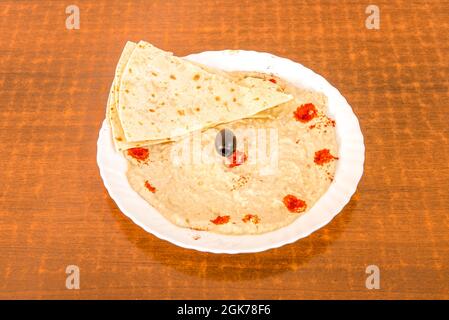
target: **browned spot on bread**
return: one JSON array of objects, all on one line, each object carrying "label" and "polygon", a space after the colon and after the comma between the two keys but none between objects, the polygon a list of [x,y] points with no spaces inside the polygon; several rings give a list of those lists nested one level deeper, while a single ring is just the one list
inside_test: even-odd
[{"label": "browned spot on bread", "polygon": [[149,109],[150,112],[155,112],[155,109]]},{"label": "browned spot on bread", "polygon": [[170,79],[175,80],[176,80],[176,77],[174,75],[170,75]]},{"label": "browned spot on bread", "polygon": [[200,108],[198,107],[194,109],[196,110],[195,111],[199,112],[200,110]]},{"label": "browned spot on bread", "polygon": [[124,140],[120,137],[116,137],[116,140],[118,141],[122,141]]},{"label": "browned spot on bread", "polygon": [[199,85],[195,87],[197,88],[195,89],[201,89],[201,86]]},{"label": "browned spot on bread", "polygon": [[185,114],[184,110],[177,110],[177,113],[182,116],[186,115]]},{"label": "browned spot on bread", "polygon": [[222,99],[218,96],[216,96],[215,99],[216,101],[220,101]]},{"label": "browned spot on bread", "polygon": [[194,80],[196,81],[200,79],[200,75],[199,74],[195,74],[193,77],[193,81]]},{"label": "browned spot on bread", "polygon": [[151,72],[152,75],[156,77],[157,76],[159,75],[155,72]]}]

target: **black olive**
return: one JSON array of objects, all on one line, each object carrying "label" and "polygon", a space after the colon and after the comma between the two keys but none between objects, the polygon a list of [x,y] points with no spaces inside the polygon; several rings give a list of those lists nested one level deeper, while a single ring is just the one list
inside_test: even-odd
[{"label": "black olive", "polygon": [[232,155],[236,149],[236,138],[232,131],[228,129],[222,129],[217,135],[215,141],[215,147],[217,151],[220,155],[224,157],[228,157]]}]

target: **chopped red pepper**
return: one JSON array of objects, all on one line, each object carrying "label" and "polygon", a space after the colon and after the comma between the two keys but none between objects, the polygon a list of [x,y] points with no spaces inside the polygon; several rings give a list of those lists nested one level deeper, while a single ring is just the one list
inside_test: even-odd
[{"label": "chopped red pepper", "polygon": [[228,157],[228,160],[232,162],[227,166],[230,168],[232,168],[241,165],[247,160],[247,155],[243,152],[239,151],[235,150],[232,155]]},{"label": "chopped red pepper", "polygon": [[296,111],[293,113],[296,120],[305,123],[309,122],[311,120],[316,117],[318,113],[316,107],[311,103],[307,103],[297,107]]},{"label": "chopped red pepper", "polygon": [[290,212],[300,213],[306,210],[307,206],[306,202],[294,196],[289,194],[283,198],[283,202],[284,204]]},{"label": "chopped red pepper", "polygon": [[276,84],[277,82],[274,78],[270,78],[272,79],[269,79],[269,81]]},{"label": "chopped red pepper", "polygon": [[145,181],[145,186],[150,192],[154,193],[158,190],[153,186],[147,181]]},{"label": "chopped red pepper", "polygon": [[228,215],[226,216],[218,216],[213,220],[209,220],[213,223],[217,225],[225,224],[229,222],[230,218],[230,216]]},{"label": "chopped red pepper", "polygon": [[139,148],[134,148],[128,149],[128,155],[138,160],[139,161],[144,161],[148,159],[149,155],[149,151],[147,148],[143,148],[137,147]]},{"label": "chopped red pepper", "polygon": [[316,151],[315,154],[314,158],[314,162],[319,165],[322,165],[331,161],[335,159],[338,159],[338,157],[336,157],[331,154],[329,149],[321,149],[323,150]]}]

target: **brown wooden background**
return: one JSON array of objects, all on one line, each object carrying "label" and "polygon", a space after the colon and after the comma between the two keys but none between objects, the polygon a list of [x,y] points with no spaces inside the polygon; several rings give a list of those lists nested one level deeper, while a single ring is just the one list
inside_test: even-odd
[{"label": "brown wooden background", "polygon": [[[290,298],[449,298],[449,145],[448,45],[449,1],[263,1],[156,1],[77,1],[0,1],[0,298]],[[230,256],[201,253],[179,248],[146,233],[121,214],[103,187],[96,164],[96,141],[116,63],[126,40],[145,39],[180,56],[205,50],[244,49],[267,51],[299,61],[324,76],[346,96],[360,120],[367,147],[365,172],[357,193],[341,214],[325,228],[294,244],[259,254]],[[377,4],[381,10],[381,30],[375,31],[364,28],[366,5]],[[81,290],[65,290],[65,267],[74,263],[81,268]],[[365,289],[365,267],[374,263],[381,268],[381,290]],[[81,30],[66,30],[65,7],[74,3],[81,9]]]}]

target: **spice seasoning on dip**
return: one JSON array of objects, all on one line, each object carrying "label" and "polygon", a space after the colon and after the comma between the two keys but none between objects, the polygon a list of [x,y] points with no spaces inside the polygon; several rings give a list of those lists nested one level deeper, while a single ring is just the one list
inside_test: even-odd
[{"label": "spice seasoning on dip", "polygon": [[306,210],[307,206],[306,202],[294,196],[289,194],[283,198],[283,202],[284,204],[290,212],[298,213],[302,212]]},{"label": "spice seasoning on dip", "polygon": [[[321,129],[325,129],[329,127],[335,127],[336,125],[336,121],[332,119],[327,116],[320,116],[318,122],[314,124],[309,126],[309,129],[315,129],[313,128]],[[323,131],[326,132],[326,131],[327,130]]]},{"label": "spice seasoning on dip", "polygon": [[306,123],[310,121],[316,117],[318,113],[316,107],[311,103],[307,103],[297,107],[296,111],[293,113],[296,120],[302,122],[302,123]]},{"label": "spice seasoning on dip", "polygon": [[248,214],[243,217],[245,218],[242,218],[242,221],[246,223],[251,221],[252,223],[257,224],[260,222],[260,218],[256,215]]},{"label": "spice seasoning on dip", "polygon": [[328,149],[323,149],[315,152],[314,161],[317,165],[323,165],[326,163],[328,163],[333,160],[337,160],[339,158],[330,154],[330,150]]},{"label": "spice seasoning on dip", "polygon": [[139,161],[145,161],[148,159],[149,155],[149,151],[147,148],[143,148],[137,147],[139,148],[132,148],[127,150],[128,155],[134,158]]},{"label": "spice seasoning on dip", "polygon": [[230,168],[232,168],[238,166],[242,164],[247,160],[247,155],[243,152],[235,150],[232,155],[228,157],[228,161],[229,160],[232,162],[227,166]]},{"label": "spice seasoning on dip", "polygon": [[209,220],[213,223],[217,225],[225,224],[229,222],[230,218],[230,216],[218,216],[213,220]]},{"label": "spice seasoning on dip", "polygon": [[154,193],[158,190],[148,182],[148,180],[145,181],[145,186],[150,192]]},{"label": "spice seasoning on dip", "polygon": [[325,126],[327,127],[332,126],[330,127],[335,127],[336,123],[336,121],[328,117],[327,116],[327,121]]}]

